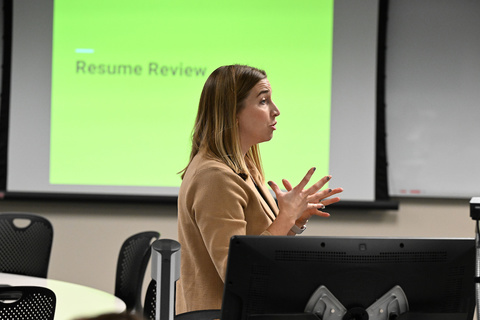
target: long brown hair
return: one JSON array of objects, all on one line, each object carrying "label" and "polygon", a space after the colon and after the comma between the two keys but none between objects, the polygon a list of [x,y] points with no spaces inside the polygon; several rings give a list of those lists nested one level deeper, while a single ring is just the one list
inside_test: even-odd
[{"label": "long brown hair", "polygon": [[244,158],[240,146],[237,119],[237,114],[244,106],[244,102],[250,91],[259,81],[267,77],[265,71],[245,65],[228,65],[217,68],[207,79],[201,94],[195,125],[193,130],[192,147],[189,163],[185,169],[181,171],[183,179],[188,166],[196,154],[202,149],[206,150],[207,154],[220,160],[230,167],[235,172],[240,175],[249,175],[249,167],[254,166],[263,181],[264,177],[258,145],[252,146]]}]

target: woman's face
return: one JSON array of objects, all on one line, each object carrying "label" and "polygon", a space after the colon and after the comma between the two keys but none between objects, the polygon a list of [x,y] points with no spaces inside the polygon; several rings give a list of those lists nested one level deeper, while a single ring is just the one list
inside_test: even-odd
[{"label": "woman's face", "polygon": [[267,79],[262,79],[250,90],[249,94],[245,100],[243,109],[239,112],[237,116],[241,146],[244,154],[254,145],[262,142],[269,141],[273,136],[273,131],[276,130],[276,117],[281,113],[272,100],[271,96],[272,92],[270,84]]}]

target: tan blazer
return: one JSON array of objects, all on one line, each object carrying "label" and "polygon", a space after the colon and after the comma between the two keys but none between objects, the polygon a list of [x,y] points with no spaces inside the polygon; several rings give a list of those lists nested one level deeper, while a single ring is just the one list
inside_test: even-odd
[{"label": "tan blazer", "polygon": [[263,196],[258,191],[251,177],[244,180],[226,165],[218,160],[210,159],[201,151],[192,161],[185,175],[179,192],[178,203],[178,235],[181,246],[181,266],[180,279],[177,283],[176,312],[181,313],[189,311],[209,309],[220,309],[222,299],[230,237],[234,235],[270,235],[266,230],[278,213],[278,209],[273,198],[266,187],[256,180]]}]

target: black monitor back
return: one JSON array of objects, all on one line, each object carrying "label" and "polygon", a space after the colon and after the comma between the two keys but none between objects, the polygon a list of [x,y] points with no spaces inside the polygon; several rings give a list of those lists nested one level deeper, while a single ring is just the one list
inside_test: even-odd
[{"label": "black monitor back", "polygon": [[409,311],[417,313],[444,313],[465,314],[465,319],[472,319],[475,305],[474,283],[475,265],[475,239],[391,238],[323,237],[235,236],[231,239],[222,310],[222,320],[244,320],[253,315],[270,314],[287,314],[302,313],[311,296],[319,286],[323,285],[341,302],[346,309],[359,308],[367,308],[396,285],[401,286],[408,300]]}]

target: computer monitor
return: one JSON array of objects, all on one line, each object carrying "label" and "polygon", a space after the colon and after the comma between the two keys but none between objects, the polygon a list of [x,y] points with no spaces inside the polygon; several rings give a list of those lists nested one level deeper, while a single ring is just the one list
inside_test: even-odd
[{"label": "computer monitor", "polygon": [[[317,237],[299,236],[295,237],[271,236],[236,236],[231,239],[222,309],[222,320],[269,319],[302,319],[325,319],[382,319],[373,315],[366,316],[367,310],[385,295],[391,300],[390,295],[401,296],[397,293],[392,294],[390,290],[400,287],[406,301],[389,302],[392,310],[394,304],[407,304],[402,310],[383,319],[401,318],[418,319],[411,315],[421,314],[421,319],[430,319],[429,315],[441,315],[440,319],[473,319],[475,304],[474,278],[475,272],[475,239],[429,238]],[[317,300],[321,295],[324,300],[319,302],[314,313],[311,308],[312,300]],[[337,307],[332,307],[333,300],[345,309],[342,315]],[[332,295],[319,294],[320,286]],[[319,305],[324,307],[322,315],[318,311]],[[381,307],[376,310],[379,314],[386,311]],[[309,312],[304,312],[310,300]]]}]

